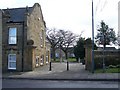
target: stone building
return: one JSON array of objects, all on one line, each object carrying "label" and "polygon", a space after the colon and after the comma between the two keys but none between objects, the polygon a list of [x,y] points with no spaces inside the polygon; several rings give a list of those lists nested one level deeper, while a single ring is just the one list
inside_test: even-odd
[{"label": "stone building", "polygon": [[[0,18],[1,21],[0,26],[2,23],[2,70],[5,71],[26,71],[34,70],[34,68],[47,64],[50,60],[50,47],[46,41],[46,27],[42,12],[41,7],[38,3],[35,3],[33,7],[18,8],[6,9],[2,9],[0,13],[2,14]],[[2,16],[2,21],[1,19]]]},{"label": "stone building", "polygon": [[1,68],[2,64],[2,12],[0,10],[0,71],[2,67]]},{"label": "stone building", "polygon": [[[60,57],[64,59],[65,59],[65,53],[63,52],[64,51],[59,48],[57,48],[55,52],[55,54],[56,58],[60,58]],[[68,58],[75,58],[74,51],[74,47],[69,47],[68,50],[68,54],[67,52]]]}]

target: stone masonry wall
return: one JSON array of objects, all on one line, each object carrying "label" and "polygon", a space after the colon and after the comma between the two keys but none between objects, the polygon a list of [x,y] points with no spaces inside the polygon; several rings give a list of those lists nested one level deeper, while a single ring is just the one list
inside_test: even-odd
[{"label": "stone masonry wall", "polygon": [[2,68],[2,11],[0,9],[0,72]]},{"label": "stone masonry wall", "polygon": [[[22,67],[22,43],[23,37],[22,39],[23,33],[22,32],[23,28],[23,24],[21,23],[5,23],[5,18],[4,20],[3,24],[4,22],[3,28],[4,32],[3,30],[3,37],[4,35],[3,39],[2,43],[3,41],[3,54],[2,52],[3,60],[2,64],[3,68],[3,71],[7,71],[8,69],[8,54],[16,54],[16,64],[17,68],[16,66],[16,71],[21,71],[22,69],[21,65]],[[17,28],[17,44],[15,45],[9,45],[8,42],[8,36],[9,32],[8,31],[10,27],[14,27]]]},{"label": "stone masonry wall", "polygon": [[85,69],[91,71],[92,69],[92,45],[86,45],[85,48]]},{"label": "stone masonry wall", "polygon": [[[32,69],[35,68],[36,58],[36,56],[39,56],[39,63],[40,65],[40,60],[42,55],[44,55],[44,59],[45,61],[46,53],[45,48],[46,50],[45,45],[45,29],[44,22],[42,16],[41,8],[40,8],[39,4],[35,4],[33,7],[32,13],[28,13],[27,16],[27,23],[26,21],[27,25],[27,42],[29,40],[33,40],[34,42],[33,46],[36,46],[35,50],[34,48],[35,52],[34,50],[34,56],[31,58],[33,59],[32,64]],[[43,41],[43,46],[42,44]]]}]

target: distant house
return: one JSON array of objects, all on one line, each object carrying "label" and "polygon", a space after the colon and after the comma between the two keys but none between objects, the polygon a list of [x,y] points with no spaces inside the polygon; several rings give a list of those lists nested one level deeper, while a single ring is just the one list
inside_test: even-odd
[{"label": "distant house", "polygon": [[[0,36],[0,41],[2,36],[2,69],[4,71],[9,71],[7,70],[14,71],[27,71],[34,70],[34,68],[38,67],[45,64],[49,63],[50,59],[50,46],[48,42],[46,40],[46,27],[42,12],[41,7],[38,3],[35,3],[33,7],[17,8],[8,9],[4,9],[0,10],[0,24],[2,27],[0,33],[2,32],[2,35],[1,35]],[[1,42],[0,44],[0,51],[1,49]],[[1,54],[1,50],[0,52]]]},{"label": "distant house", "polygon": [[[105,50],[109,50],[107,51],[112,50],[116,50],[116,48],[114,47],[105,47],[104,51]],[[103,50],[103,47],[98,47],[97,51],[98,50]]]},{"label": "distant house", "polygon": [[[62,50],[58,48],[57,50],[56,48],[56,58],[61,58],[59,57],[65,58],[65,54]],[[74,51],[73,53],[74,49],[73,47],[69,47],[68,52],[68,58],[75,58]]]}]

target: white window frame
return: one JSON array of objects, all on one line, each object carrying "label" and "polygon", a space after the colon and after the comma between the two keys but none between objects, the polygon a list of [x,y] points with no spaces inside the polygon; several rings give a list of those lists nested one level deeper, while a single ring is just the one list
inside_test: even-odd
[{"label": "white window frame", "polygon": [[[17,44],[17,28],[15,27],[10,27],[9,30],[9,34],[8,43],[10,44]],[[10,30],[12,30],[12,29],[16,30],[16,35],[14,36],[10,35]],[[13,43],[11,40],[11,38],[12,36],[15,40],[15,42]]]},{"label": "white window frame", "polygon": [[36,56],[36,66],[39,66],[39,58],[40,60],[39,56]]},{"label": "white window frame", "polygon": [[48,60],[49,60],[47,55],[46,58],[46,64],[48,64]]},{"label": "white window frame", "polygon": [[[16,67],[10,67],[10,63],[13,63],[11,62],[16,63],[16,54],[8,54],[8,69],[16,70]],[[14,55],[15,56],[15,60],[9,60],[9,59],[11,55]]]},{"label": "white window frame", "polygon": [[40,33],[40,38],[41,46],[40,44],[41,48],[44,46],[44,31],[43,29]]},{"label": "white window frame", "polygon": [[41,58],[40,65],[43,65],[43,58]]},{"label": "white window frame", "polygon": [[41,56],[40,65],[42,65],[44,64],[44,55]]}]

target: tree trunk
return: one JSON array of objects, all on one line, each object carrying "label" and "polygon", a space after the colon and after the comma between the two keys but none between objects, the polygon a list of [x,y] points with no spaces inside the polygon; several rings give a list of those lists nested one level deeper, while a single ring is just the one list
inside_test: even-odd
[{"label": "tree trunk", "polygon": [[56,61],[55,50],[54,46],[52,49],[52,57],[54,61]]},{"label": "tree trunk", "polygon": [[65,53],[65,55],[66,61],[68,59],[68,55],[66,51]]},{"label": "tree trunk", "polygon": [[60,58],[60,62],[62,62],[62,53],[60,48],[59,47],[60,52],[58,53],[60,53],[59,58]]},{"label": "tree trunk", "polygon": [[77,63],[79,60],[79,58],[77,56],[76,59]]}]

